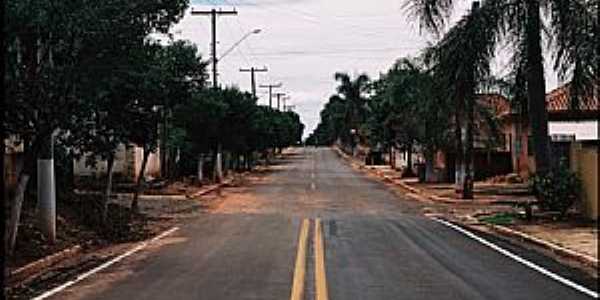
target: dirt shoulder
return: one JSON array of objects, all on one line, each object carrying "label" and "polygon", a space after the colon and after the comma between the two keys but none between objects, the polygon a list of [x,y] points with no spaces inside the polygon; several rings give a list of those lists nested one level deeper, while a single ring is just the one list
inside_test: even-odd
[{"label": "dirt shoulder", "polygon": [[165,185],[159,188],[150,189],[139,198],[139,212],[132,214],[130,210],[131,195],[126,193],[116,194],[109,204],[109,221],[103,226],[98,219],[99,213],[98,199],[99,193],[83,192],[60,198],[57,209],[57,242],[50,246],[35,224],[35,206],[24,207],[15,254],[8,259],[8,283],[5,290],[8,299],[28,299],[58,284],[62,283],[119,255],[139,242],[147,240],[171,228],[185,223],[213,209],[220,204],[220,189],[245,185],[249,176],[262,176],[269,173],[269,167],[259,166],[251,172],[241,173],[231,173],[219,184],[207,184],[200,186],[193,183],[177,182]]}]

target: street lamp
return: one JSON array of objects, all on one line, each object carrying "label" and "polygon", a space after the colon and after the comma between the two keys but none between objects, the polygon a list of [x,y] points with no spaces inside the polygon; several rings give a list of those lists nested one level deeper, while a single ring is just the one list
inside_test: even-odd
[{"label": "street lamp", "polygon": [[251,35],[260,33],[263,30],[258,28],[247,33],[239,40],[235,43],[222,54],[217,60],[218,61],[222,60],[223,58],[231,52],[241,43]]}]

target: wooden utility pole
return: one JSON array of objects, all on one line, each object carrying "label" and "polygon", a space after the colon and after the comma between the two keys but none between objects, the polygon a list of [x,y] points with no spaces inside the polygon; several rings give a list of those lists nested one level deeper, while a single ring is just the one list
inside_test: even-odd
[{"label": "wooden utility pole", "polygon": [[283,93],[277,92],[279,93],[275,93],[275,95],[277,98],[277,110],[280,110],[281,97],[287,94]]},{"label": "wooden utility pole", "polygon": [[266,72],[269,70],[265,67],[261,68],[250,67],[252,68],[246,69],[241,69],[238,71],[243,72],[250,72],[251,78],[251,89],[253,97],[256,98],[256,89],[255,72]]},{"label": "wooden utility pole", "polygon": [[289,96],[289,95],[282,98],[283,104],[283,111],[286,111],[287,105],[286,106],[287,100],[291,99],[290,98]]},{"label": "wooden utility pole", "polygon": [[216,22],[217,16],[226,15],[237,15],[237,11],[233,10],[229,11],[218,10],[214,9],[202,11],[192,11],[191,14],[194,15],[211,15],[212,45],[211,43],[212,52],[211,50],[213,70],[212,68],[213,76],[213,88],[217,89],[218,85],[217,76],[218,76],[217,67],[218,62],[216,46],[217,42],[216,35]]},{"label": "wooden utility pole", "polygon": [[282,85],[282,83],[280,83],[276,84],[260,85],[258,86],[261,88],[268,88],[269,94],[269,107],[272,108],[272,89],[275,88],[280,88]]}]

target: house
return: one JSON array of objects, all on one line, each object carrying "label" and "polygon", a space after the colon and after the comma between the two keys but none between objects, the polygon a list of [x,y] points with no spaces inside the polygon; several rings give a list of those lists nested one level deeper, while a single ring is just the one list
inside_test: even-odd
[{"label": "house", "polygon": [[[511,139],[509,135],[505,134],[506,129],[500,122],[503,116],[508,115],[511,109],[509,100],[500,94],[492,93],[486,94],[479,94],[475,97],[479,108],[475,110],[473,152],[473,167],[475,180],[479,180],[498,175],[512,173],[511,150]],[[456,154],[453,148],[440,150],[436,155],[434,166],[436,175],[434,181],[443,182],[454,182],[456,174]]]},{"label": "house", "polygon": [[[581,101],[576,110],[570,107],[570,92],[569,83],[555,89],[546,95],[546,99],[549,123],[549,131],[554,159],[558,160],[563,157],[568,158],[569,144],[573,141],[598,140],[598,117],[600,112],[598,106],[598,95],[596,94]],[[512,168],[514,172],[525,178],[535,172],[535,163],[533,157],[531,131],[528,117],[513,110],[509,110],[502,114],[499,119],[501,128],[511,152]]]}]

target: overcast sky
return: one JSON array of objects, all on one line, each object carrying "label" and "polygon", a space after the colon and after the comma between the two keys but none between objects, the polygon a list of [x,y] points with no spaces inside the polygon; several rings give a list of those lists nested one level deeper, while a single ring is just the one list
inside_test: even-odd
[{"label": "overcast sky", "polygon": [[[338,71],[347,72],[353,75],[364,72],[376,79],[381,72],[385,72],[397,58],[404,56],[416,56],[427,43],[435,41],[432,36],[420,32],[417,22],[411,19],[403,5],[405,0],[373,0],[369,1],[329,0],[192,0],[191,5],[194,10],[217,8],[228,10],[235,7],[238,12],[238,16],[223,16],[218,18],[217,26],[218,46],[217,52],[222,53],[247,33],[257,28],[263,31],[249,37],[219,63],[219,83],[223,85],[236,85],[245,90],[250,90],[250,73],[240,73],[238,68],[259,67],[267,66],[269,73],[257,73],[257,85],[282,82],[283,86],[280,91],[290,94],[292,103],[306,126],[305,135],[309,134],[319,121],[319,112],[326,101],[335,91],[336,84],[332,75]],[[210,16],[191,16],[189,10],[182,21],[172,28],[176,38],[189,40],[195,43],[203,56],[208,57],[210,53]],[[258,89],[259,104],[269,104],[266,90]],[[471,1],[464,1],[457,10],[456,19],[470,5]],[[548,76],[548,90],[556,86],[555,76]],[[501,71],[505,66],[499,63],[497,69]]]}]

